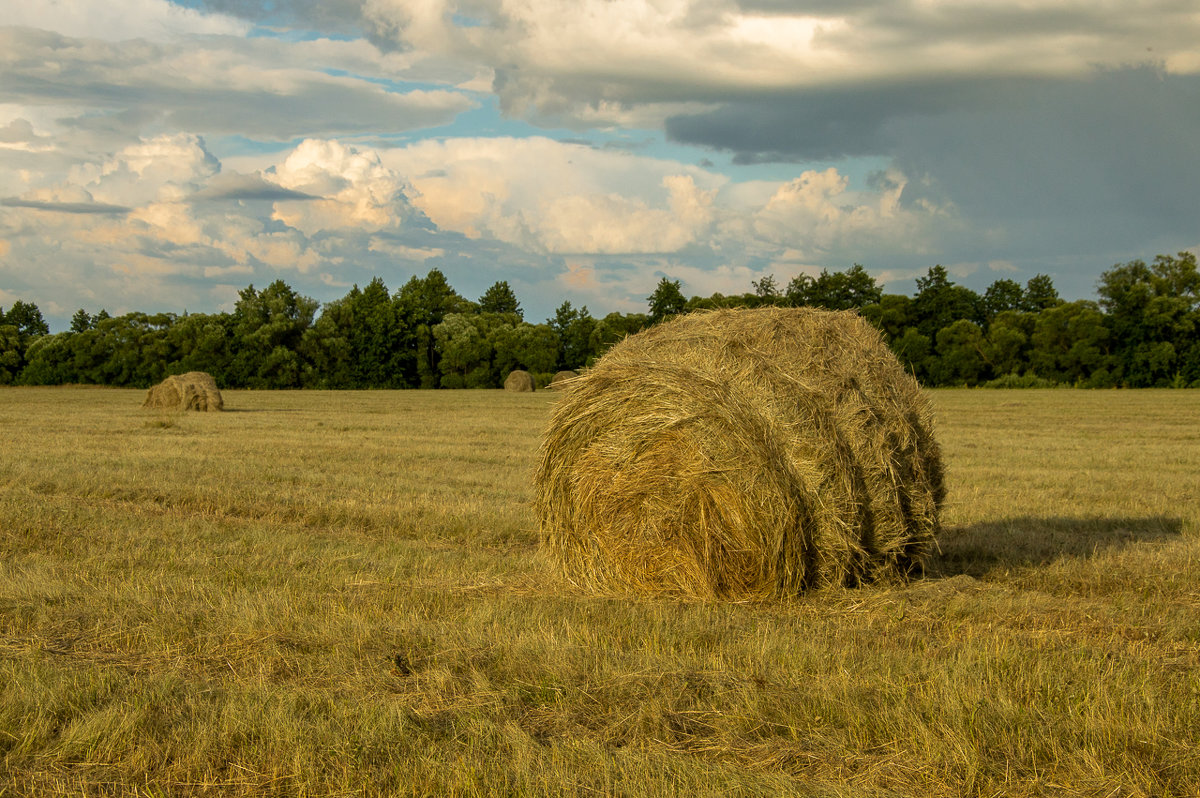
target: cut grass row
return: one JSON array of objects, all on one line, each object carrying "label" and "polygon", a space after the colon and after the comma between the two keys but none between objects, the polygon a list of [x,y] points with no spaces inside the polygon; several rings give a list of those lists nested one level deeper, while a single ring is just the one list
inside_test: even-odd
[{"label": "cut grass row", "polygon": [[0,465],[0,795],[422,795],[426,794],[799,795],[1200,795],[1200,496],[1200,397],[1190,392],[942,391],[933,393],[951,482],[941,553],[927,578],[904,587],[830,591],[779,605],[713,604],[574,595],[557,587],[537,553],[528,479],[552,396],[494,392],[226,393],[227,414],[161,415],[139,411],[140,392],[94,389],[0,390],[0,427],[9,452]]}]

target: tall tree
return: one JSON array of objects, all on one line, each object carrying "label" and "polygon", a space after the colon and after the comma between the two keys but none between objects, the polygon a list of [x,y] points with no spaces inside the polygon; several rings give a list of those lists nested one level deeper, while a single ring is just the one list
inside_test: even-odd
[{"label": "tall tree", "polygon": [[968,319],[960,319],[938,331],[936,341],[937,357],[933,365],[933,378],[938,384],[975,385],[987,372],[987,361],[984,349],[985,341],[983,332],[978,325]]},{"label": "tall tree", "polygon": [[592,357],[598,357],[602,355],[613,345],[625,337],[637,333],[650,324],[649,316],[642,314],[624,314],[613,312],[598,320],[594,326],[589,341],[589,348]]},{"label": "tall tree", "polygon": [[440,356],[433,330],[449,313],[467,313],[477,310],[477,306],[460,296],[448,283],[443,273],[437,269],[433,269],[423,278],[413,277],[401,288],[396,297],[397,306],[406,328],[411,332],[415,354],[410,382],[424,388],[439,387],[441,382],[439,368]]},{"label": "tall tree", "polygon": [[1195,255],[1180,252],[1177,257],[1159,255],[1151,266],[1140,260],[1117,265],[1102,274],[1098,288],[1101,306],[1106,313],[1105,319],[1121,365],[1121,378],[1126,384],[1137,387],[1173,384],[1177,376],[1192,373],[1192,360],[1200,350],[1200,279]]},{"label": "tall tree", "polygon": [[597,322],[590,314],[586,306],[577,310],[572,307],[570,301],[564,301],[556,311],[554,317],[547,322],[557,336],[558,344],[557,369],[577,369],[587,364],[589,358],[594,354],[590,347],[591,336]]},{"label": "tall tree", "polygon": [[352,382],[358,388],[390,388],[405,387],[404,358],[409,354],[402,316],[382,279],[376,277],[361,292],[353,292],[347,298],[351,320],[347,336],[352,364]]},{"label": "tall tree", "polygon": [[656,324],[681,313],[685,310],[686,300],[682,292],[680,281],[672,281],[662,276],[655,290],[647,299],[649,306],[649,319],[651,324]]},{"label": "tall tree", "polygon": [[1019,283],[1010,279],[997,279],[986,290],[983,297],[983,302],[989,323],[994,318],[1001,313],[1009,311],[1017,311],[1025,309],[1025,291]]},{"label": "tall tree", "polygon": [[76,311],[72,318],[70,326],[70,331],[76,333],[83,332],[91,328],[93,324],[93,320],[90,314],[85,310],[81,308]]},{"label": "tall tree", "polygon": [[499,281],[490,286],[479,300],[479,311],[486,313],[509,313],[514,314],[523,319],[523,312],[515,294],[507,281]]},{"label": "tall tree", "polygon": [[987,338],[984,350],[988,361],[997,376],[1018,375],[1028,369],[1029,344],[1036,318],[1035,314],[1023,313],[1011,309],[1001,312],[993,318],[987,332]]},{"label": "tall tree", "polygon": [[944,267],[937,265],[930,268],[925,278],[917,278],[917,293],[914,298],[913,309],[918,331],[932,341],[936,339],[938,331],[961,319],[965,319],[980,324],[984,323],[983,301],[976,293],[951,281]]},{"label": "tall tree", "polygon": [[882,290],[861,264],[856,263],[846,271],[832,273],[824,269],[816,279],[801,274],[789,284],[787,295],[790,304],[797,306],[807,305],[835,310],[861,309],[868,305],[879,303],[882,297]]},{"label": "tall tree", "polygon": [[4,323],[16,327],[19,333],[25,336],[34,337],[49,334],[49,328],[37,304],[16,300],[4,316]]},{"label": "tall tree", "polygon": [[774,274],[768,274],[757,280],[752,281],[752,287],[754,295],[758,301],[757,304],[764,305],[778,304],[785,298],[778,285]]},{"label": "tall tree", "polygon": [[1070,384],[1102,386],[1113,383],[1105,346],[1110,333],[1105,327],[1103,315],[1094,301],[1078,301],[1047,308],[1037,315],[1032,338],[1030,357],[1032,368],[1038,376]]},{"label": "tall tree", "polygon": [[1029,312],[1036,313],[1060,304],[1061,300],[1051,278],[1043,274],[1038,274],[1028,280],[1023,295],[1021,309]]},{"label": "tall tree", "polygon": [[230,368],[230,379],[235,384],[255,388],[285,388],[300,387],[306,369],[301,344],[306,331],[311,327],[318,305],[315,300],[300,295],[282,280],[276,280],[260,292],[251,285],[241,291],[233,313],[233,349],[235,353]]},{"label": "tall tree", "polygon": [[0,384],[10,384],[16,382],[27,363],[31,348],[37,340],[48,336],[49,328],[36,304],[16,300],[6,313],[0,307]]}]

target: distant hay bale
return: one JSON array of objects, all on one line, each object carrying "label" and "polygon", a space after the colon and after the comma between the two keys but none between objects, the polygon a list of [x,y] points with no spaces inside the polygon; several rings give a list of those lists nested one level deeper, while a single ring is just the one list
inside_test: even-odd
[{"label": "distant hay bale", "polygon": [[223,399],[212,376],[203,372],[189,372],[184,374],[169,376],[164,381],[150,389],[143,404],[143,408],[150,408],[174,410],[223,411]]},{"label": "distant hay bale", "polygon": [[575,382],[552,412],[535,477],[535,505],[542,546],[567,581],[589,591],[627,591],[741,599],[778,598],[818,587],[903,578],[920,569],[935,543],[944,491],[943,470],[928,401],[873,327],[852,312],[766,308],[689,314],[622,340]]},{"label": "distant hay bale", "polygon": [[563,389],[565,383],[569,380],[575,379],[579,376],[577,372],[573,370],[562,370],[555,373],[552,379],[549,387],[555,390],[559,390]]},{"label": "distant hay bale", "polygon": [[506,391],[519,392],[531,392],[535,390],[535,386],[533,377],[529,372],[522,370],[513,370],[508,376],[505,381],[504,388]]}]

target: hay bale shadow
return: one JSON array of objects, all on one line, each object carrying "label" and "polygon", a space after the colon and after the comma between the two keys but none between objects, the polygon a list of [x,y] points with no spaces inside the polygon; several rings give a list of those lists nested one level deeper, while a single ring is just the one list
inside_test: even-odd
[{"label": "hay bale shadow", "polygon": [[1101,553],[1137,544],[1170,542],[1182,535],[1182,519],[1168,517],[1092,519],[1017,517],[944,529],[939,539],[940,553],[931,559],[926,568],[926,577],[934,579],[965,575],[978,578],[997,571],[1042,566],[1062,558],[1086,559]]}]

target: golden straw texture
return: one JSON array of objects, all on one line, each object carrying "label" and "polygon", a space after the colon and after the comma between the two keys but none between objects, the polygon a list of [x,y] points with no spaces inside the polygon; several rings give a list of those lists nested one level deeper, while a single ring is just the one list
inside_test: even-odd
[{"label": "golden straw texture", "polygon": [[223,399],[212,376],[203,372],[189,372],[184,374],[169,376],[164,381],[150,389],[143,404],[144,408],[175,410],[223,411]]},{"label": "golden straw texture", "polygon": [[943,470],[927,400],[873,327],[853,313],[807,309],[766,308],[707,312],[679,317],[619,342],[584,375],[569,381],[548,425],[535,478],[535,502],[543,547],[567,581],[587,590],[682,594],[687,596],[756,599],[794,595],[812,587],[905,577],[921,567],[934,544],[944,491]]}]

